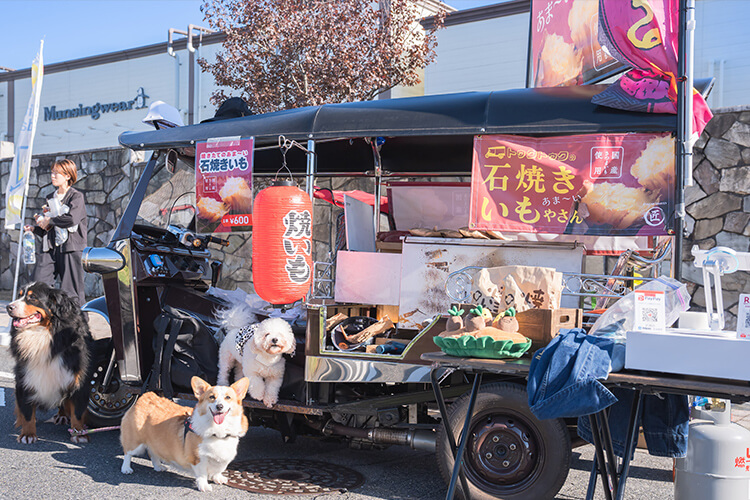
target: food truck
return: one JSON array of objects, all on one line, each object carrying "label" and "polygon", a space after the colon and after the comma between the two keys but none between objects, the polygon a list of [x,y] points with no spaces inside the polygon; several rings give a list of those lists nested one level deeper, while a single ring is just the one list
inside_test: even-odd
[{"label": "food truck", "polygon": [[[219,339],[223,335],[217,313],[229,303],[219,291],[223,263],[237,246],[232,238],[254,238],[261,227],[249,227],[245,218],[223,233],[208,225],[196,198],[196,175],[200,175],[200,152],[214,142],[252,140],[247,154],[255,187],[279,176],[289,178],[313,200],[312,234],[332,235],[330,245],[312,245],[312,285],[296,306],[303,312],[293,323],[297,344],[296,355],[288,360],[280,399],[272,408],[247,396],[245,403],[252,425],[273,426],[290,442],[298,435],[334,436],[359,448],[401,445],[436,451],[440,471],[448,482],[452,458],[430,381],[430,364],[419,357],[438,348],[433,338],[445,330],[449,307],[477,301],[470,283],[476,270],[504,266],[546,268],[560,274],[556,307],[527,320],[525,332],[540,346],[561,327],[589,325],[607,298],[625,293],[633,282],[661,273],[661,261],[672,259],[669,242],[674,204],[669,195],[656,194],[663,179],[637,175],[631,165],[646,162],[668,177],[663,142],[672,143],[677,124],[676,115],[627,112],[591,104],[602,85],[456,94],[323,105],[147,132],[126,132],[119,137],[122,146],[151,154],[108,246],[84,251],[85,270],[101,274],[105,295],[84,308],[109,320],[111,336],[102,347],[88,411],[99,424],[116,422],[144,389],[164,377],[154,351],[158,319],[167,310],[176,311]],[[482,391],[494,396],[473,421],[474,445],[470,443],[464,468],[474,498],[552,498],[567,478],[575,422],[563,419],[537,420],[526,405],[523,376],[487,376]],[[337,191],[342,179],[355,180],[371,194],[369,204],[348,195],[343,201],[347,249],[336,244],[337,206],[314,197],[316,185],[326,183]],[[441,374],[441,392],[455,416],[465,412],[470,385],[464,374],[448,370]],[[335,316],[350,318],[355,334],[387,317],[392,323],[387,332],[358,343],[336,337]],[[482,443],[511,443],[518,451],[507,458],[486,456]],[[602,263],[603,255],[621,255],[613,277]],[[532,170],[549,176],[544,189]],[[640,271],[640,277],[627,277],[627,269]],[[380,212],[387,199],[389,217]],[[534,230],[546,223],[548,232]]]}]

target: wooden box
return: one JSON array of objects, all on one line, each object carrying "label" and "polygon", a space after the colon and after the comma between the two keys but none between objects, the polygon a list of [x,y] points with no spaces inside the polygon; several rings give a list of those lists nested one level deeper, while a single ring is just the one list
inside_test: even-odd
[{"label": "wooden box", "polygon": [[532,340],[532,350],[546,346],[559,332],[560,328],[580,328],[582,325],[582,309],[561,308],[559,309],[531,309],[518,313],[516,317],[519,324],[519,333]]}]

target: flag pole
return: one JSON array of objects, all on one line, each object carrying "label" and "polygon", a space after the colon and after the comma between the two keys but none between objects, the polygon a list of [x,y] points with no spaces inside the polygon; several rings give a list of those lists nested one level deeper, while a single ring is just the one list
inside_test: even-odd
[{"label": "flag pole", "polygon": [[[30,180],[30,174],[32,159],[32,150],[38,115],[42,82],[44,73],[43,64],[43,50],[44,40],[41,40],[38,54],[32,65],[31,77],[32,83],[32,90],[26,114],[23,121],[14,160],[15,165],[11,165],[11,172],[8,182],[8,188],[6,196],[6,228],[20,224],[12,298],[17,294],[23,243],[22,239]],[[19,220],[14,220],[12,208],[18,197],[13,191],[18,185],[15,181],[20,181],[23,175],[23,187],[20,211],[18,215]]]},{"label": "flag pole", "polygon": [[682,271],[684,232],[684,222],[686,213],[685,200],[685,186],[693,185],[692,176],[692,123],[693,115],[692,108],[693,86],[693,52],[695,21],[695,0],[679,0],[678,55],[678,91],[677,114],[678,123],[677,134],[677,155],[675,167],[676,192],[675,209],[675,232],[673,262],[673,277],[681,281]]},{"label": "flag pole", "polygon": [[16,260],[16,265],[14,277],[14,281],[12,295],[12,300],[16,299],[18,288],[18,283],[20,272],[20,264],[22,256],[23,246],[23,239],[25,215],[27,206],[28,193],[30,181],[30,177],[31,161],[29,161],[26,175],[21,214],[21,219],[17,251]]}]

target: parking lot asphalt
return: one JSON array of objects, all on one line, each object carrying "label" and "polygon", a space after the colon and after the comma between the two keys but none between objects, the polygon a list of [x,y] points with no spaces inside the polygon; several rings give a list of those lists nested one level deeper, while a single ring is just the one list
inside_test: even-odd
[{"label": "parking lot asphalt", "polygon": [[[419,452],[403,447],[392,447],[389,452],[359,452],[329,443],[320,450],[321,442],[306,438],[295,446],[277,447],[278,434],[274,431],[253,428],[238,453],[237,460],[268,456],[269,450],[274,457],[314,458],[352,466],[366,477],[365,486],[346,493],[319,496],[315,498],[365,499],[388,498],[438,499],[444,497],[445,488],[436,469],[434,457],[426,452]],[[104,493],[131,498],[164,498],[163,494],[201,498],[182,473],[174,471],[166,475],[153,472],[145,459],[136,460],[146,472],[143,483],[123,482],[119,469],[120,453],[117,433],[106,433],[96,437],[111,457],[106,459],[107,467],[97,463],[74,463],[67,464],[82,473],[77,481],[61,483],[63,477],[41,482],[37,487],[53,492],[65,491],[64,497],[77,498],[90,495],[101,498]],[[672,459],[653,457],[639,448],[632,463],[626,498],[637,500],[668,499],[673,497]],[[11,418],[12,413],[13,361],[5,342],[0,348],[0,385],[5,387],[4,405],[9,411],[0,417],[9,431],[5,435],[11,440],[0,447],[12,453],[38,477],[45,477],[43,469],[55,468],[60,453],[32,451],[16,444]],[[594,448],[588,445],[574,450],[570,472],[565,484],[557,496],[557,500],[584,499]],[[732,420],[750,430],[750,404],[732,406]],[[108,335],[108,322],[94,313],[89,319],[92,334],[96,337]],[[0,336],[9,340],[10,318],[5,310],[9,300],[0,300]],[[233,488],[219,487],[223,498],[240,498],[248,493]],[[15,494],[3,498],[27,498],[38,497],[39,490],[25,492],[20,482]],[[13,465],[7,472],[16,476],[19,468]],[[599,484],[595,499],[604,498]],[[25,457],[30,453],[37,458],[29,462]],[[261,495],[254,498],[278,498],[270,495]],[[405,474],[410,468],[418,475]],[[43,441],[51,444],[57,440],[53,439]],[[392,484],[395,478],[401,485]],[[58,445],[65,447],[64,440]],[[90,474],[85,471],[99,471]]]}]

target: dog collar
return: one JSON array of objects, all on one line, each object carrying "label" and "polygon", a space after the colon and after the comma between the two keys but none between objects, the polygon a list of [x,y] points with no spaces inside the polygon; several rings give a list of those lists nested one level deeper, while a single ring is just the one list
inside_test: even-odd
[{"label": "dog collar", "polygon": [[242,357],[245,344],[251,339],[257,330],[259,325],[260,324],[255,323],[244,327],[239,330],[236,337],[235,346],[238,352]]}]

